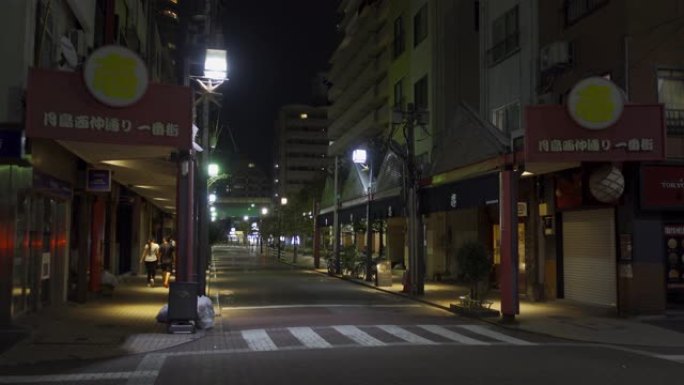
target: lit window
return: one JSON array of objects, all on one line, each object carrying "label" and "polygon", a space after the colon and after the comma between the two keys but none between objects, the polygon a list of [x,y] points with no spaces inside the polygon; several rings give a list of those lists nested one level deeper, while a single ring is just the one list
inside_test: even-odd
[{"label": "lit window", "polygon": [[172,49],[176,49],[176,45],[174,43],[170,42],[168,44],[168,48]]},{"label": "lit window", "polygon": [[308,119],[308,114],[306,113],[301,113],[300,115],[300,119]]}]

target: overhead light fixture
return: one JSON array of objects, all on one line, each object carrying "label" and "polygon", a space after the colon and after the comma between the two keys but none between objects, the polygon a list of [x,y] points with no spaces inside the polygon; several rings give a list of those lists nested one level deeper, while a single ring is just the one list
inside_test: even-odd
[{"label": "overhead light fixture", "polygon": [[528,171],[524,171],[521,175],[523,177],[527,177],[536,175],[533,173]]},{"label": "overhead light fixture", "polygon": [[112,165],[114,166],[131,168],[134,166],[129,162],[132,162],[128,160],[104,160],[99,162],[102,164]]},{"label": "overhead light fixture", "polygon": [[169,201],[171,200],[167,198],[155,197],[154,196],[153,200],[160,201]]},{"label": "overhead light fixture", "polygon": [[352,155],[352,159],[355,164],[365,164],[367,160],[367,151],[364,149],[357,149],[353,151]]},{"label": "overhead light fixture", "polygon": [[214,80],[225,80],[227,76],[227,55],[226,50],[214,49],[207,49],[206,51],[204,67],[204,77]]}]

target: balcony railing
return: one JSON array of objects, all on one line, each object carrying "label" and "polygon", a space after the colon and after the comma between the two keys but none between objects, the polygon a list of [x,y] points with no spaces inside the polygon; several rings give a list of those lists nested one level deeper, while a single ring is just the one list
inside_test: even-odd
[{"label": "balcony railing", "polygon": [[667,134],[674,135],[684,135],[684,110],[678,109],[666,109],[665,112],[666,121],[667,129]]}]

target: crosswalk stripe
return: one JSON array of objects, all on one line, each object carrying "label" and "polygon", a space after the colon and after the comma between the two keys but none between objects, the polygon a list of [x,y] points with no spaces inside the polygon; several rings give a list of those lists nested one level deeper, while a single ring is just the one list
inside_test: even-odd
[{"label": "crosswalk stripe", "polygon": [[354,326],[348,325],[339,325],[332,327],[337,331],[357,343],[366,346],[383,346],[387,344],[371,336],[365,332]]},{"label": "crosswalk stripe", "polygon": [[329,348],[333,346],[320,336],[312,329],[309,327],[290,327],[288,329],[292,335],[300,341],[304,345],[308,347],[315,348]]},{"label": "crosswalk stripe", "polygon": [[438,325],[419,325],[417,326],[432,333],[443,337],[453,341],[465,344],[472,345],[490,345],[489,343],[471,338],[469,337],[455,332]]},{"label": "crosswalk stripe", "polygon": [[473,333],[481,335],[500,341],[510,343],[516,345],[536,345],[530,342],[519,339],[500,333],[494,331],[485,327],[477,325],[458,325],[459,328],[465,329]]},{"label": "crosswalk stripe", "polygon": [[435,344],[437,343],[428,339],[413,333],[407,330],[395,325],[377,325],[376,327],[386,332],[406,341],[410,343],[419,344]]},{"label": "crosswalk stripe", "polygon": [[247,343],[250,349],[254,351],[268,351],[277,350],[278,348],[268,335],[264,329],[258,329],[254,330],[243,330],[241,334],[243,338]]}]

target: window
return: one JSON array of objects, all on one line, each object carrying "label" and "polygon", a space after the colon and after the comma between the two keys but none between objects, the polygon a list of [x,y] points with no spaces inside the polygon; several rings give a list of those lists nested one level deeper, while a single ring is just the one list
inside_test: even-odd
[{"label": "window", "polygon": [[564,6],[565,21],[566,25],[570,25],[608,3],[608,0],[566,0]]},{"label": "window", "polygon": [[428,32],[428,27],[427,3],[425,3],[414,17],[414,46],[416,46],[422,42],[427,36]]},{"label": "window", "polygon": [[403,107],[403,79],[401,79],[395,83],[394,86],[394,107]]},{"label": "window", "polygon": [[427,74],[414,84],[414,101],[416,109],[428,109],[428,92]]},{"label": "window", "polygon": [[520,128],[520,102],[515,102],[496,109],[492,110],[492,124],[498,128],[503,132],[510,133]]},{"label": "window", "polygon": [[660,103],[664,104],[667,128],[669,134],[684,134],[684,70],[660,69],[657,73],[658,77],[657,79],[658,99]]},{"label": "window", "polygon": [[395,59],[404,52],[405,46],[405,39],[404,32],[403,19],[400,15],[394,22],[394,30],[393,53]]},{"label": "window", "polygon": [[493,21],[492,28],[492,47],[490,50],[490,65],[496,64],[506,58],[519,49],[519,33],[518,10],[518,5]]}]

